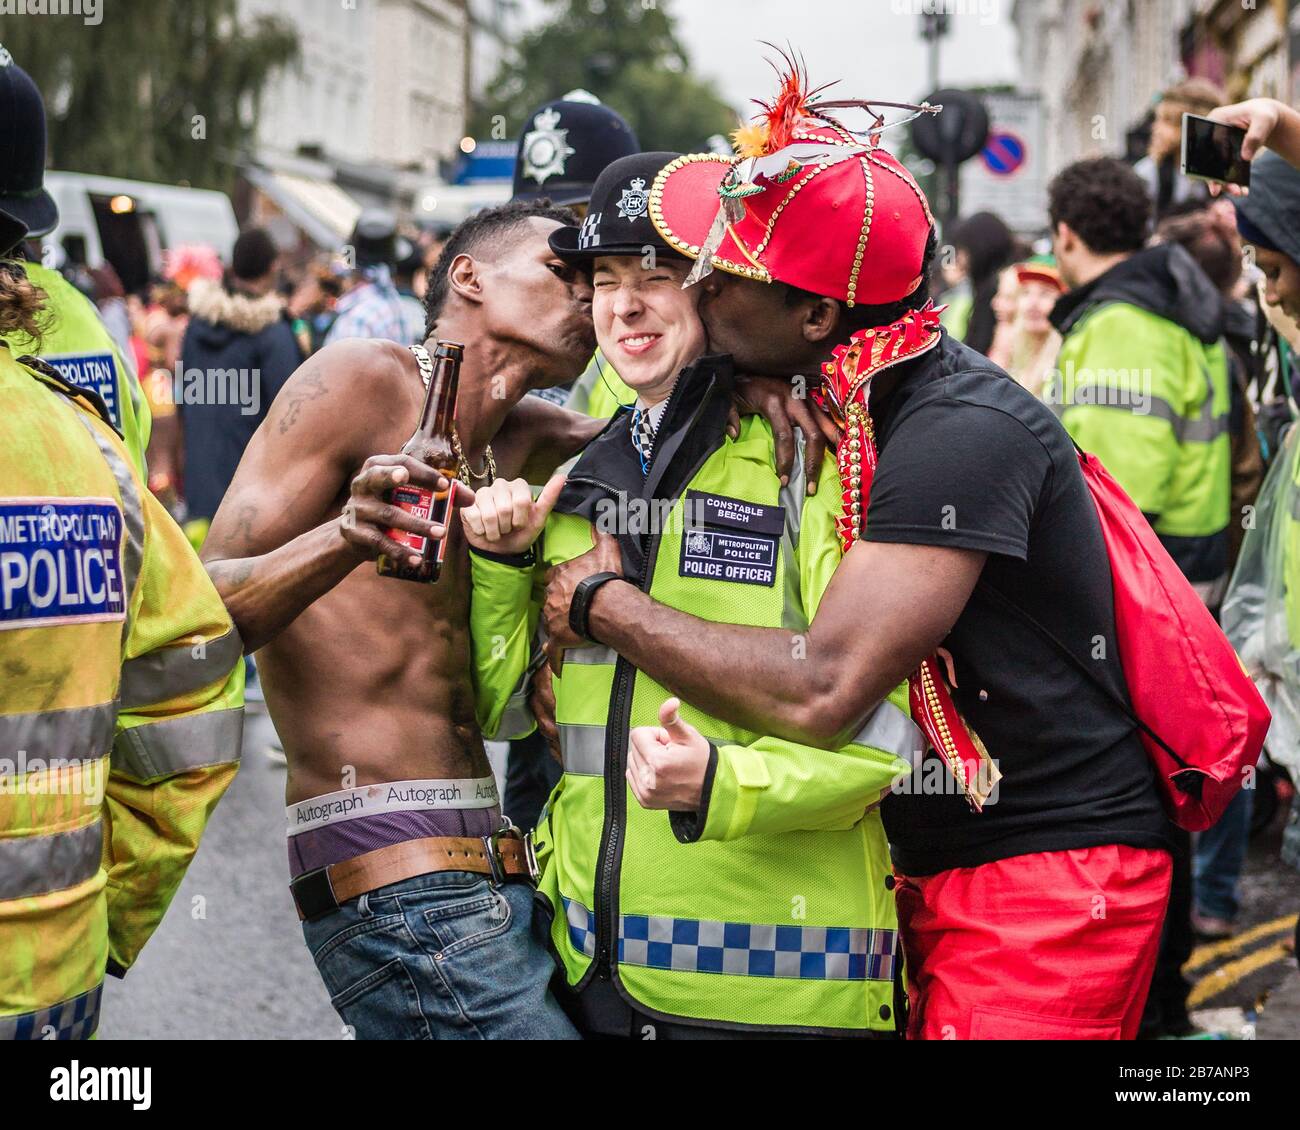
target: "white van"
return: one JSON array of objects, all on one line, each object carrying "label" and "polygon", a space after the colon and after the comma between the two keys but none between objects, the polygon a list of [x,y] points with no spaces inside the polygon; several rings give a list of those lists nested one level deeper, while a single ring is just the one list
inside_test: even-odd
[{"label": "white van", "polygon": [[162,250],[181,245],[198,244],[210,246],[228,264],[239,229],[229,197],[220,192],[76,173],[46,171],[44,183],[58,205],[60,217],[58,227],[41,241],[47,250],[55,248],[54,262],[59,265],[65,257],[94,268],[107,261],[113,265],[128,292],[141,290],[162,270]]}]

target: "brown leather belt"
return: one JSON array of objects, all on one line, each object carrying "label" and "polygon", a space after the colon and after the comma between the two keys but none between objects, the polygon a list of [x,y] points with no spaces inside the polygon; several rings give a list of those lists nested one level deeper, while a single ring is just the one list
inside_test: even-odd
[{"label": "brown leather belt", "polygon": [[334,911],[351,899],[391,884],[432,872],[461,871],[487,875],[497,884],[514,877],[536,881],[536,865],[529,842],[514,828],[483,837],[429,837],[410,840],[376,850],[298,876],[289,885],[301,920],[312,920]]}]

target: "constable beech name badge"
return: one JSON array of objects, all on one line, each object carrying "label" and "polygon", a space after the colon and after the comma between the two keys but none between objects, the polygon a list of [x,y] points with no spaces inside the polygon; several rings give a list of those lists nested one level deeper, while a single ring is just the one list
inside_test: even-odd
[{"label": "constable beech name badge", "polygon": [[68,624],[123,620],[125,614],[125,596],[121,564],[122,514],[115,502],[98,499],[17,499],[0,502],[0,630]]},{"label": "constable beech name badge", "polygon": [[779,542],[784,529],[785,517],[784,507],[759,504],[710,493],[690,490],[685,497],[687,522],[683,534],[679,576],[691,577],[771,587],[775,585]]},{"label": "constable beech name badge", "polygon": [[102,399],[116,428],[121,429],[121,418],[117,397],[116,370],[113,357],[106,353],[95,355],[74,355],[47,357],[41,358],[49,364],[69,383],[78,388],[94,392]]}]

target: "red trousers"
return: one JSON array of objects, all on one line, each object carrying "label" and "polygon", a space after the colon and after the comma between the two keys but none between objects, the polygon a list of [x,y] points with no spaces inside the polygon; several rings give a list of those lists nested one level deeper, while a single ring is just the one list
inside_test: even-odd
[{"label": "red trousers", "polygon": [[1171,857],[1166,851],[1111,845],[1092,848],[1030,854],[924,877],[897,876],[896,897],[911,1009],[908,1036],[914,1039],[1131,1039],[1136,1036],[1157,955],[1170,887]]}]

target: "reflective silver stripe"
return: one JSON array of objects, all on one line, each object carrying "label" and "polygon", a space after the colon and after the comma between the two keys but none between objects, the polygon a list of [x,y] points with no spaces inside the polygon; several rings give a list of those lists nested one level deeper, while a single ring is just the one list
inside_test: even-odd
[{"label": "reflective silver stripe", "polygon": [[107,437],[100,433],[85,415],[78,409],[77,416],[98,447],[114,476],[119,492],[124,518],[125,542],[123,549],[122,570],[126,609],[123,625],[123,647],[130,633],[132,600],[143,563],[144,547],[144,523],[143,504],[132,469]]},{"label": "reflective silver stripe", "polygon": [[1229,421],[1227,415],[1210,418],[1201,418],[1185,421],[1183,427],[1179,431],[1179,439],[1184,442],[1193,442],[1210,443],[1229,431]]},{"label": "reflective silver stripe", "polygon": [[607,665],[612,667],[617,661],[617,653],[611,648],[602,645],[598,646],[580,647],[571,648],[565,651],[564,660],[565,664],[592,665]]},{"label": "reflective silver stripe", "polygon": [[925,748],[925,741],[921,730],[909,715],[889,700],[885,700],[874,711],[863,728],[851,739],[855,743],[907,758]]},{"label": "reflective silver stripe", "polygon": [[233,627],[225,635],[209,641],[202,641],[202,654],[194,655],[201,641],[160,648],[123,664],[119,696],[121,708],[126,710],[152,705],[189,694],[228,676],[242,657],[243,645],[238,632]]},{"label": "reflective silver stripe", "polygon": [[[1100,408],[1116,410],[1132,415],[1154,417],[1168,422],[1174,430],[1175,436],[1180,443],[1189,442],[1210,443],[1228,431],[1229,423],[1227,415],[1212,416],[1212,397],[1207,397],[1197,418],[1189,419],[1179,414],[1175,407],[1167,400],[1159,397],[1144,397],[1147,411],[1139,412],[1136,405],[1124,403],[1111,403],[1086,401],[1081,403],[1074,399],[1077,387],[1066,401],[1052,406],[1058,417],[1068,408],[1077,407]],[[1107,386],[1080,386],[1090,388]],[[1121,388],[1115,392],[1125,392]]]},{"label": "reflective silver stripe", "polygon": [[113,701],[93,706],[41,712],[0,716],[0,757],[8,757],[22,750],[30,756],[45,758],[57,757],[86,759],[99,758],[108,753],[112,745],[117,706]]},{"label": "reflective silver stripe", "polygon": [[535,719],[528,704],[527,685],[520,685],[510,696],[503,710],[495,733],[491,740],[502,741],[513,741],[519,739],[532,731]]},{"label": "reflective silver stripe", "polygon": [[244,715],[243,707],[178,717],[125,729],[118,737],[113,749],[111,764],[112,770],[142,782],[163,778],[201,767],[235,762],[239,761]]},{"label": "reflective silver stripe", "polygon": [[0,1041],[57,1039],[62,1040],[85,1040],[93,1036],[98,1027],[103,986],[102,982],[91,990],[47,1008],[23,1014],[0,1016]]},{"label": "reflective silver stripe", "polygon": [[792,545],[797,548],[799,539],[802,509],[806,495],[806,479],[804,463],[806,448],[805,438],[800,430],[796,429],[796,455],[789,482],[780,489],[779,504],[785,508],[786,528]]},{"label": "reflective silver stripe", "polygon": [[802,598],[801,581],[797,551],[801,526],[803,505],[806,499],[804,464],[805,442],[801,431],[796,430],[796,459],[789,483],[780,490],[778,501],[785,511],[785,527],[779,548],[782,563],[783,583],[781,627],[787,631],[802,632],[808,628],[808,621]]},{"label": "reflective silver stripe", "polygon": [[0,838],[0,901],[38,896],[72,887],[92,877],[99,869],[103,846],[103,823],[97,818],[92,824],[74,830],[43,835]]},{"label": "reflective silver stripe", "polygon": [[571,774],[600,776],[604,772],[606,727],[601,725],[561,724],[558,727],[564,772]]},{"label": "reflective silver stripe", "polygon": [[[597,776],[603,775],[605,768],[606,727],[602,725],[558,724],[564,772],[571,774]],[[705,735],[705,740],[717,747],[748,744],[742,739],[726,739]]]},{"label": "reflective silver stripe", "polygon": [[1134,415],[1149,415],[1166,421],[1171,424],[1176,434],[1181,435],[1183,429],[1187,422],[1185,417],[1181,416],[1170,402],[1165,399],[1157,397],[1148,397],[1148,410],[1143,413],[1136,412],[1133,406],[1121,404],[1116,405],[1104,404],[1092,406],[1120,408]]}]

